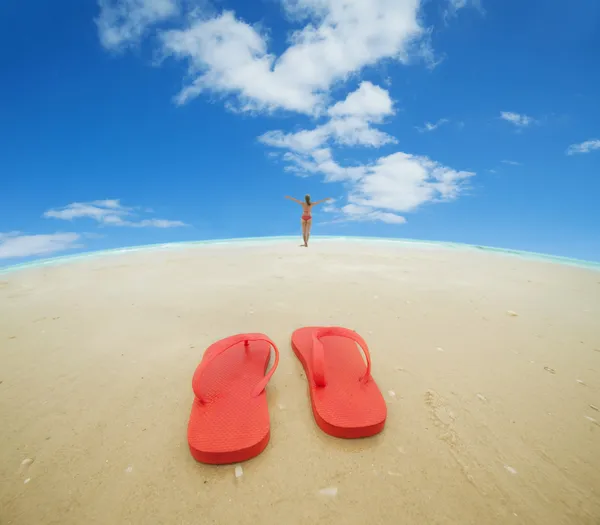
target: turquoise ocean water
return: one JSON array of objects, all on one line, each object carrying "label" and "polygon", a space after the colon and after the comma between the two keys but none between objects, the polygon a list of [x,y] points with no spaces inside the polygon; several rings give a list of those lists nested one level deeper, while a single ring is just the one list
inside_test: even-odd
[{"label": "turquoise ocean water", "polygon": [[[140,251],[161,250],[174,250],[205,245],[236,244],[258,244],[277,243],[283,241],[296,242],[298,237],[265,237],[211,240],[136,246],[107,250],[87,252],[32,261],[24,263],[0,267],[0,275],[16,271],[77,261],[78,260]],[[335,241],[354,242],[368,242],[413,245],[419,245],[460,250],[478,250],[492,252],[505,255],[518,257],[529,260],[563,264],[600,271],[600,262],[585,261],[569,258],[531,252],[465,244],[444,242],[368,237],[350,237],[314,236],[313,242]]]}]

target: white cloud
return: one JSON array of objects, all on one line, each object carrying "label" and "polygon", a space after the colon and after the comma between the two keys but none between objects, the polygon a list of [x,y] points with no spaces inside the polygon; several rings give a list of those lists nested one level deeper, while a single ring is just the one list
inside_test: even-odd
[{"label": "white cloud", "polygon": [[303,155],[292,152],[288,152],[282,157],[289,163],[285,171],[290,171],[302,176],[306,176],[310,174],[319,174],[324,175],[326,182],[352,181],[357,180],[364,174],[364,168],[360,166],[341,167],[333,158],[330,148],[322,148]]},{"label": "white cloud", "polygon": [[362,206],[398,212],[412,212],[425,203],[449,201],[455,199],[463,190],[466,180],[475,175],[473,172],[457,171],[442,165],[424,156],[418,156],[399,152],[388,156],[380,158],[375,164],[365,167],[365,173],[356,183],[349,197],[349,202]]},{"label": "white cloud", "polygon": [[443,118],[438,120],[438,121],[434,123],[426,122],[423,127],[417,127],[418,131],[422,132],[420,133],[434,131],[442,125],[449,122],[449,120],[445,118]]},{"label": "white cloud", "polygon": [[502,160],[501,162],[504,164],[514,166],[522,166],[522,163],[516,161],[508,160]]},{"label": "white cloud", "polygon": [[570,145],[566,151],[566,155],[572,155],[577,154],[588,153],[594,150],[600,149],[600,140],[596,139],[591,139],[578,144],[574,144]]},{"label": "white cloud", "polygon": [[417,156],[401,152],[381,157],[374,163],[343,167],[335,161],[329,148],[323,148],[304,155],[289,151],[283,158],[290,163],[288,170],[304,175],[323,175],[325,182],[345,182],[348,192],[348,205],[337,208],[330,207],[329,211],[335,211],[347,220],[377,220],[389,223],[402,223],[406,220],[393,212],[412,212],[424,204],[454,200],[464,191],[467,181],[476,173],[465,171],[458,171],[442,165],[424,156]]},{"label": "white cloud", "polygon": [[369,82],[362,82],[357,90],[349,94],[345,100],[339,102],[330,108],[327,113],[331,116],[329,121],[311,130],[303,130],[293,133],[285,133],[279,130],[268,132],[259,137],[259,141],[269,146],[288,149],[296,154],[295,159],[303,157],[305,161],[310,159],[311,155],[320,150],[322,156],[327,149],[323,147],[330,142],[345,146],[360,146],[377,147],[396,142],[395,138],[385,133],[371,127],[371,123],[381,123],[384,117],[394,114],[393,103],[387,91]]},{"label": "white cloud", "polygon": [[[344,100],[331,105],[331,88],[362,72],[365,68],[390,59],[406,64],[418,59],[433,67],[438,63],[431,45],[432,30],[421,25],[420,11],[422,0],[280,0],[289,19],[302,25],[289,36],[287,47],[279,54],[274,54],[267,32],[239,18],[231,11],[224,11],[217,15],[189,15],[186,27],[158,32],[162,59],[170,57],[186,61],[190,80],[175,98],[177,104],[184,104],[205,92],[226,97],[225,106],[236,111],[271,111],[282,109],[327,119],[311,129],[289,132],[278,130],[265,133],[258,140],[281,150],[286,169],[301,176],[320,175],[327,182],[343,182],[349,190],[348,202],[335,210],[348,220],[375,220],[399,224],[406,220],[397,212],[412,211],[425,203],[451,200],[457,197],[472,173],[453,170],[424,157],[400,152],[380,158],[374,162],[338,164],[332,152],[332,146],[365,146],[373,148],[397,142],[395,138],[373,127],[394,113],[394,105],[387,90],[365,81]],[[107,212],[98,221],[128,221],[127,215]],[[438,127],[445,119],[429,126]]]},{"label": "white cloud", "polygon": [[164,55],[188,60],[190,76],[195,79],[180,92],[175,100],[181,105],[206,90],[214,93],[237,95],[241,104],[241,110],[271,110],[280,108],[308,114],[319,112],[325,106],[328,92],[334,82],[348,79],[349,75],[376,64],[383,59],[395,59],[405,63],[409,62],[411,54],[418,54],[418,41],[425,33],[418,20],[420,0],[297,0],[284,2],[284,7],[298,19],[307,20],[307,25],[292,34],[289,47],[278,57],[268,52],[267,37],[249,24],[236,18],[232,12],[227,11],[214,18],[192,20],[186,29],[161,32]]},{"label": "white cloud", "polygon": [[349,94],[346,99],[335,104],[328,110],[328,114],[332,117],[360,117],[373,122],[380,122],[383,117],[394,115],[394,111],[393,102],[388,91],[367,81],[362,81],[357,90]]},{"label": "white cloud", "polygon": [[[448,201],[457,197],[464,188],[467,179],[475,175],[471,172],[457,171],[439,164],[423,156],[416,156],[401,152],[379,158],[376,162],[343,167],[334,160],[329,142],[344,145],[378,146],[396,140],[371,127],[371,122],[380,122],[384,117],[393,113],[393,105],[387,91],[364,82],[357,91],[349,95],[344,101],[334,105],[328,114],[333,115],[330,121],[312,130],[304,130],[287,134],[280,131],[269,132],[258,138],[265,144],[288,150],[282,157],[288,163],[286,170],[305,176],[317,174],[324,177],[325,182],[344,182],[349,189],[348,202],[344,207],[327,207],[347,220],[376,221],[399,224],[407,219],[393,212],[409,212],[428,202]],[[354,122],[349,128],[352,141],[345,134],[344,126],[348,121]],[[378,104],[364,94],[377,92]]]},{"label": "white cloud", "polygon": [[77,248],[82,246],[76,243],[81,237],[78,233],[63,233],[32,235],[22,235],[18,232],[11,232],[9,233],[0,233],[0,259],[25,257],[37,255],[42,255]]},{"label": "white cloud", "polygon": [[387,144],[397,143],[395,138],[388,134],[375,129],[371,127],[369,122],[360,117],[348,117],[346,118],[338,118],[332,119],[326,126],[331,136],[337,144],[348,146],[365,146],[377,148]]},{"label": "white cloud", "polygon": [[321,147],[330,141],[339,145],[350,146],[359,146],[378,147],[397,142],[395,138],[370,126],[369,122],[357,117],[348,117],[350,118],[332,119],[327,123],[310,130],[304,130],[294,133],[285,133],[279,130],[270,131],[259,137],[259,141],[269,146],[288,149],[301,153],[308,153]]},{"label": "white cloud", "polygon": [[145,219],[138,222],[134,222],[126,221],[120,225],[126,226],[137,227],[144,227],[167,228],[187,226],[184,222],[180,221],[173,220],[157,219]]},{"label": "white cloud", "polygon": [[139,221],[129,220],[136,215],[134,210],[138,208],[126,207],[120,204],[120,200],[98,200],[85,203],[72,203],[62,208],[49,210],[44,213],[42,217],[64,220],[71,220],[81,218],[89,218],[94,220],[103,225],[114,226],[141,227],[150,227],[165,228],[185,226],[185,222],[160,219],[144,219]]},{"label": "white cloud", "polygon": [[100,13],[95,21],[98,28],[100,41],[105,48],[111,50],[118,50],[140,41],[150,26],[170,18],[178,14],[180,10],[179,5],[179,0],[98,0]]},{"label": "white cloud", "polygon": [[371,222],[378,221],[390,224],[402,224],[406,222],[405,218],[394,213],[384,212],[365,206],[361,206],[350,203],[342,207],[340,211],[344,214],[346,220],[352,221]]},{"label": "white cloud", "polygon": [[503,111],[500,115],[500,118],[507,121],[511,123],[519,128],[523,128],[531,125],[537,122],[536,120],[529,116],[512,112],[507,112]]}]

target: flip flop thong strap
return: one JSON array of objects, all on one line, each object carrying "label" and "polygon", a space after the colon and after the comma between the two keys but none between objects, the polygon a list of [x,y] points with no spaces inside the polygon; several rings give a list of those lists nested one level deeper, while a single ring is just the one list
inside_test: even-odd
[{"label": "flip flop thong strap", "polygon": [[336,327],[323,327],[315,330],[312,335],[312,345],[313,377],[317,386],[322,387],[326,386],[325,369],[324,361],[325,357],[325,351],[321,338],[329,336],[335,336],[344,337],[352,340],[360,346],[366,358],[366,372],[360,379],[360,381],[367,383],[371,378],[371,362],[370,355],[367,344],[361,336],[355,332],[346,328]]},{"label": "flip flop thong strap", "polygon": [[275,355],[275,360],[272,367],[262,380],[257,383],[252,392],[253,397],[260,395],[265,389],[267,384],[277,368],[279,361],[279,352],[277,347],[273,341],[265,335],[260,333],[251,333],[249,334],[241,334],[224,339],[216,343],[211,351],[210,355],[203,359],[198,371],[194,376],[192,387],[196,396],[201,403],[207,402],[202,397],[200,393],[201,377],[211,362],[221,354],[233,347],[243,342],[249,347],[248,343],[252,341],[264,341],[270,344],[274,351]]}]

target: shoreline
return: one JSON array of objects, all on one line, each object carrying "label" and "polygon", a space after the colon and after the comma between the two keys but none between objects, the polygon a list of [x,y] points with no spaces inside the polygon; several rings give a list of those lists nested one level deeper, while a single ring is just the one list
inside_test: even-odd
[{"label": "shoreline", "polygon": [[[205,240],[150,244],[81,252],[75,254],[44,258],[0,267],[0,275],[7,274],[28,269],[69,263],[87,259],[138,252],[151,251],[165,251],[204,246],[256,244],[266,244],[296,240],[298,236],[272,236],[270,237],[255,237]],[[311,241],[319,243],[324,241],[343,242],[360,242],[387,243],[401,245],[417,246],[422,245],[442,249],[486,252],[515,257],[526,260],[566,265],[579,268],[600,271],[600,262],[566,257],[543,253],[490,246],[440,241],[433,241],[405,238],[365,237],[351,236],[314,236]]]}]

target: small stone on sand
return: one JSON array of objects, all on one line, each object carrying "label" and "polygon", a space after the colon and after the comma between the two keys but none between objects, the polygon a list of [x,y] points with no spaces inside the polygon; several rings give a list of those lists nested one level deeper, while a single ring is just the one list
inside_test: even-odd
[{"label": "small stone on sand", "polygon": [[511,310],[508,310],[507,313],[509,316],[512,316],[515,317],[519,315],[515,312]]},{"label": "small stone on sand", "polygon": [[126,473],[131,473],[133,471],[133,467],[132,466],[128,466],[125,470]]},{"label": "small stone on sand", "polygon": [[243,476],[243,470],[242,466],[238,465],[235,468],[235,476],[237,480]]},{"label": "small stone on sand", "polygon": [[444,352],[444,349],[440,347],[438,347],[435,349],[439,352]]},{"label": "small stone on sand", "polygon": [[30,482],[31,478],[28,478],[24,480],[24,484],[26,484]]},{"label": "small stone on sand", "polygon": [[546,366],[545,365],[544,370],[545,370],[552,374],[554,374],[557,372],[554,369]]},{"label": "small stone on sand", "polygon": [[481,394],[479,393],[475,395],[477,396],[477,398],[484,402],[487,401],[487,398]]},{"label": "small stone on sand", "polygon": [[396,397],[396,393],[392,390],[389,390],[388,393],[390,397],[394,398]]},{"label": "small stone on sand", "polygon": [[504,465],[504,468],[509,472],[514,475],[518,473],[517,472],[513,467],[506,465]]},{"label": "small stone on sand", "polygon": [[576,382],[584,386],[586,385],[584,381],[579,379],[577,379]]}]

